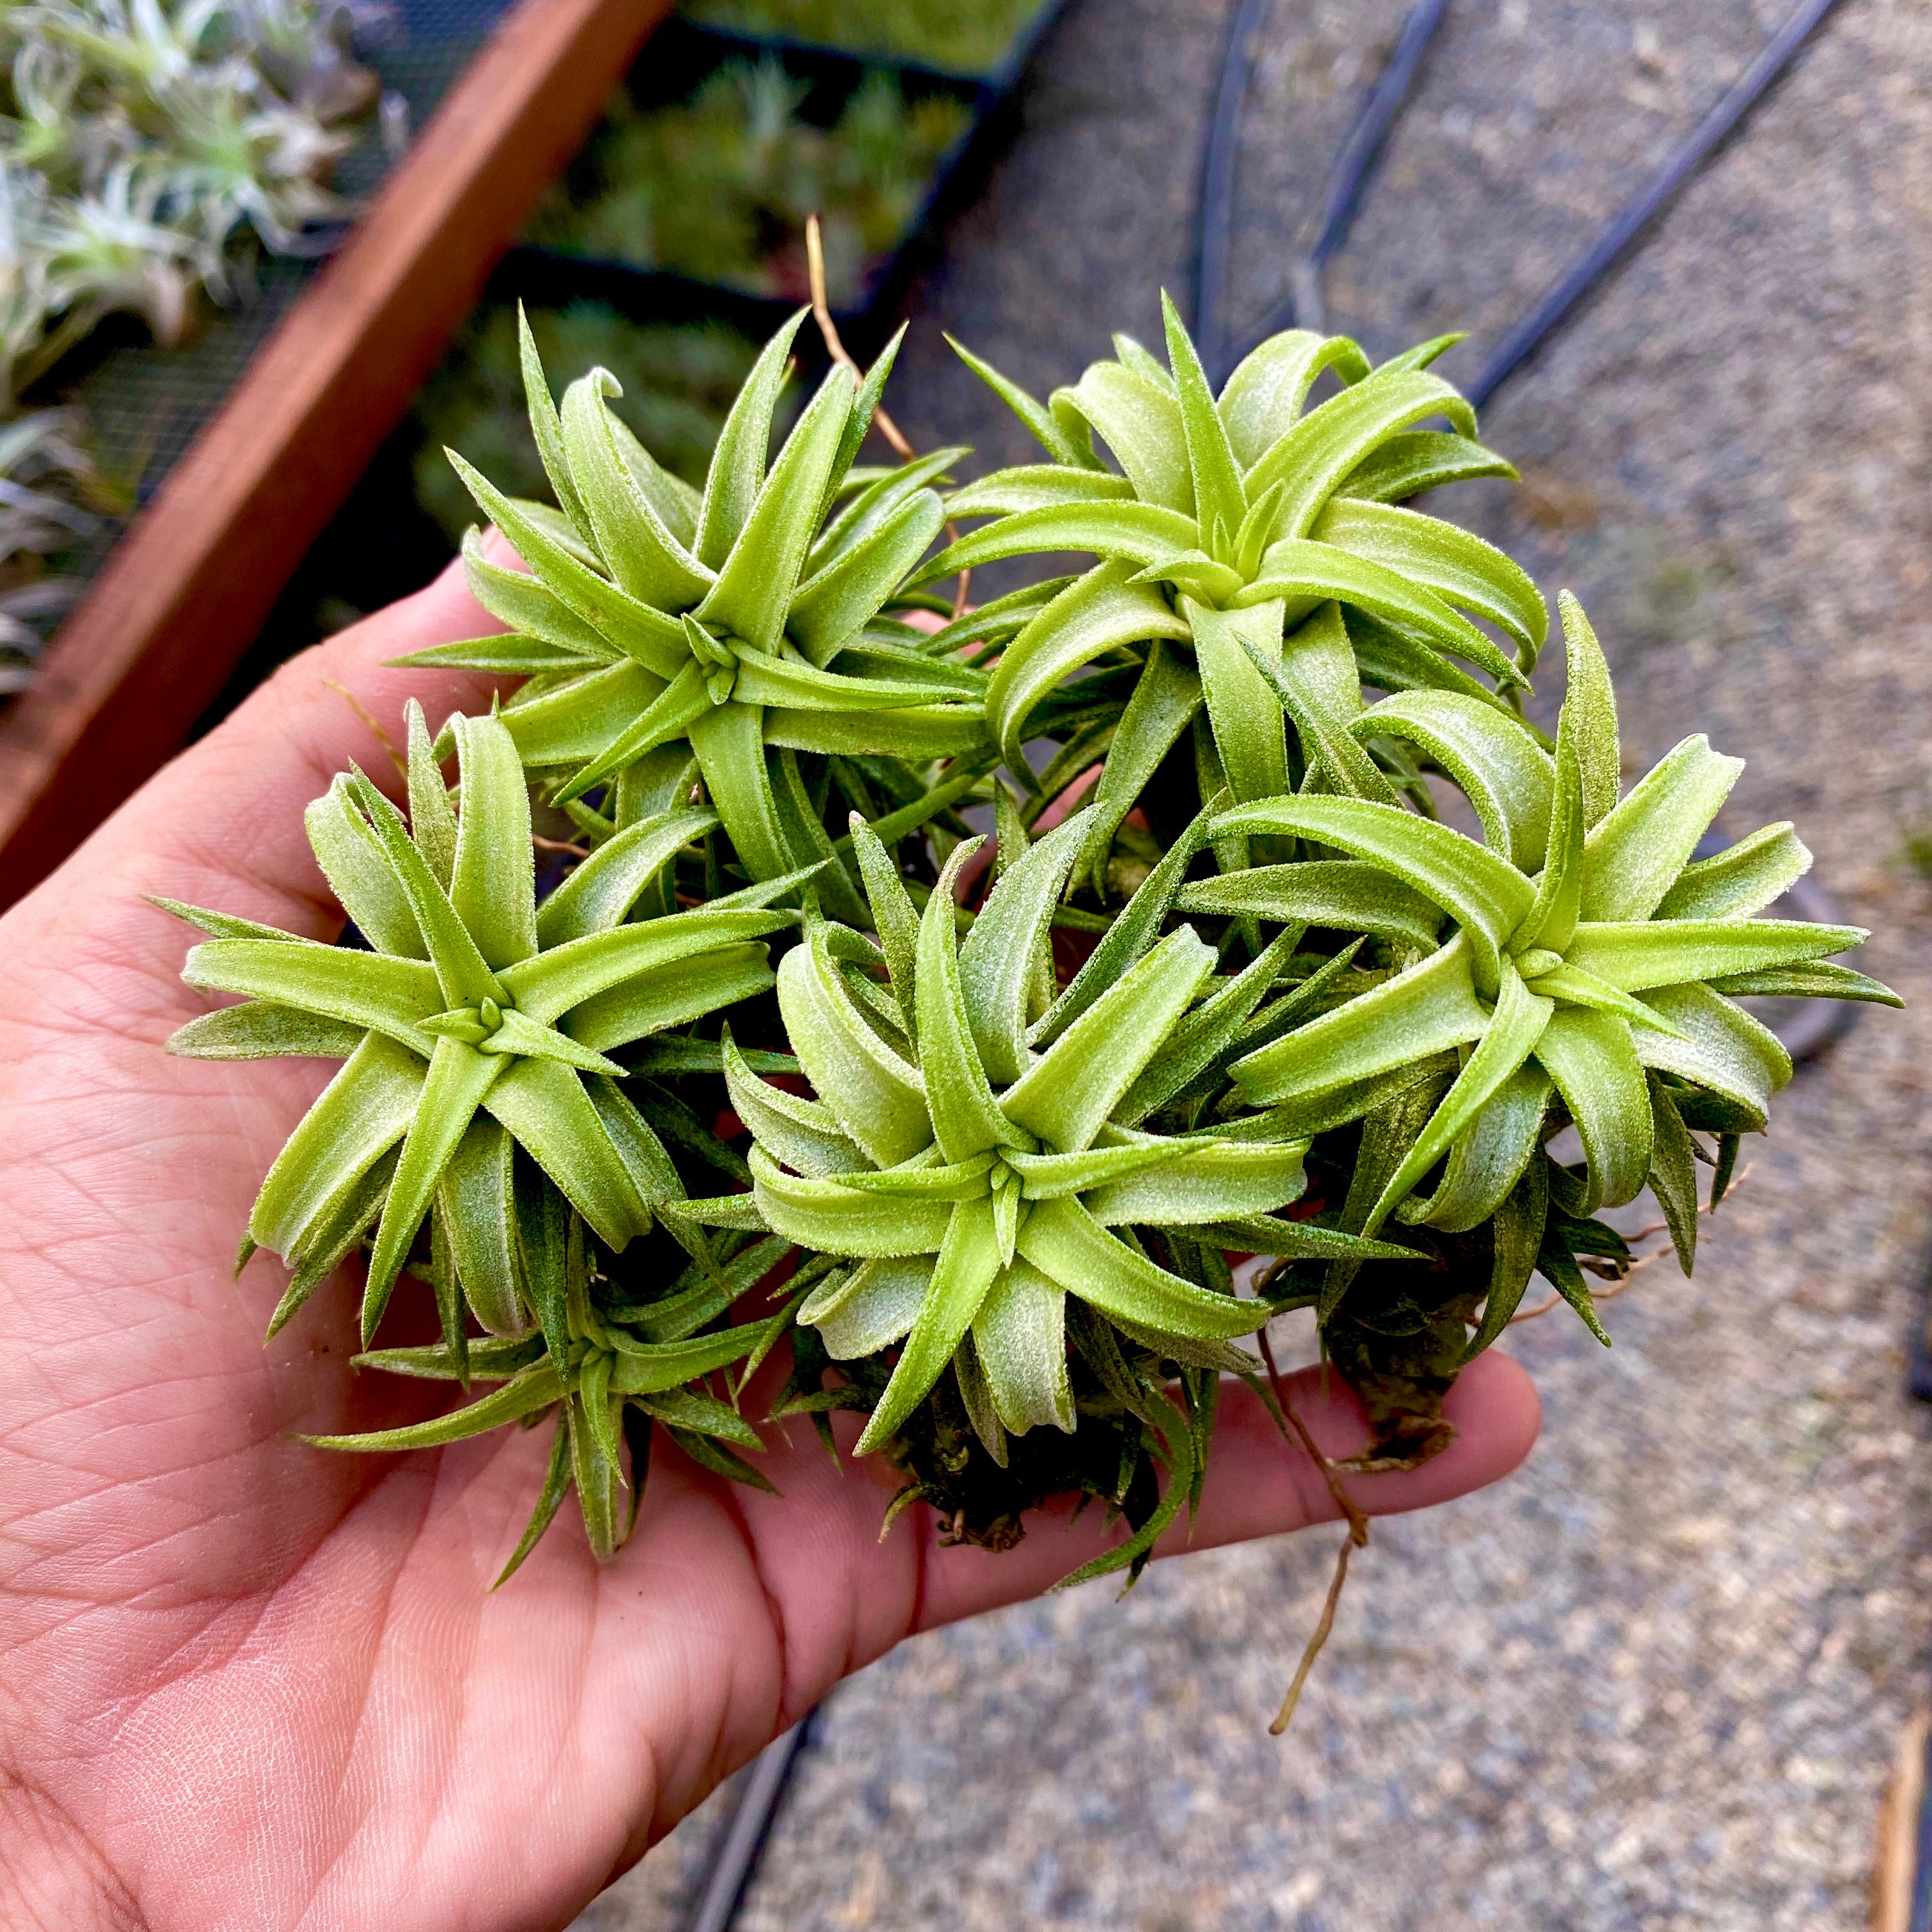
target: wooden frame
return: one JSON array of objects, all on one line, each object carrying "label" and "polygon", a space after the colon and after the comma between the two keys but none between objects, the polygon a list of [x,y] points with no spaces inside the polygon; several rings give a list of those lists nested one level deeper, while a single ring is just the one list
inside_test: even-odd
[{"label": "wooden frame", "polygon": [[356,486],[547,184],[574,152],[670,0],[520,0],[442,104],[342,251],[316,278],[113,553],[92,590],[47,650],[37,680],[0,722],[0,906],[29,890],[180,746],[224,684],[303,556]]}]

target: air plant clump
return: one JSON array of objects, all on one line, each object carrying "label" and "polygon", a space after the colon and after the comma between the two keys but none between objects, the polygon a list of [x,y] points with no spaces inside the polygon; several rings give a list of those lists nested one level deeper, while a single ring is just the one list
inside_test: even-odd
[{"label": "air plant clump", "polygon": [[811,87],[770,58],[725,62],[682,104],[642,110],[622,94],[613,102],[583,164],[588,185],[555,190],[532,225],[531,239],[571,252],[669,271],[763,294],[802,297],[806,290],[805,224],[815,211],[821,219],[832,299],[842,304],[858,296],[868,268],[896,245],[916,213],[934,166],[970,124],[967,105],[944,94],[908,99],[889,74],[868,72],[828,128],[815,125],[800,112]]},{"label": "air plant clump", "polygon": [[[594,368],[556,398],[528,326],[519,346],[533,444],[552,501],[511,496],[457,458],[465,484],[528,569],[509,569],[466,540],[470,581],[506,630],[405,661],[496,675],[498,706],[431,732],[411,708],[404,813],[356,772],[309,808],[310,839],[361,944],[328,947],[200,910],[190,983],[247,998],[185,1028],[174,1049],[232,1058],[298,1052],[344,1063],[266,1179],[246,1236],[287,1266],[278,1326],[338,1266],[366,1250],[363,1360],[392,1372],[494,1386],[438,1418],[330,1444],[399,1450],[554,1415],[554,1456],[516,1564],[574,1486],[593,1550],[608,1556],[634,1519],[654,1442],[747,1482],[768,1418],[856,1416],[855,1452],[884,1455],[954,1538],[1004,1549],[1050,1497],[1094,1499],[1124,1528],[1080,1576],[1139,1568],[1202,1487],[1223,1377],[1277,1394],[1248,1340],[1282,1311],[1312,1310],[1324,1356],[1361,1395],[1372,1431],[1358,1468],[1413,1467],[1450,1439],[1442,1397],[1542,1276],[1603,1340],[1590,1282],[1628,1273],[1628,1243],[1598,1214],[1653,1192],[1688,1275],[1702,1196],[1715,1204],[1792,1064],[1742,1000],[1806,996],[1898,1004],[1835,956],[1865,934],[1764,914],[1810,862],[1788,824],[1695,856],[1742,768],[1691,736],[1628,788],[1608,665],[1580,605],[1560,599],[1568,686],[1552,737],[1522,706],[1548,624],[1540,594],[1501,552],[1405,500],[1462,477],[1510,474],[1424,349],[1372,368],[1353,343],[1292,331],[1262,345],[1216,393],[1171,309],[1164,362],[1132,341],[1042,404],[975,363],[1042,442],[1047,461],[956,484],[963,449],[862,467],[893,350],[862,376],[836,362],[772,450],[798,317],[766,346],[731,406],[700,488],[663,468],[614,411],[617,379]],[[970,609],[920,587],[966,564],[1075,550],[1092,566]],[[420,1281],[441,1340],[385,1346],[380,1326],[403,1283]],[[572,840],[538,892],[532,803],[574,827]]]},{"label": "air plant clump", "polygon": [[329,169],[354,140],[353,122],[375,104],[377,82],[350,54],[352,8],[296,0],[25,0],[0,14],[0,468],[15,514],[0,536],[0,680],[18,686],[50,620],[70,603],[76,586],[51,571],[48,560],[74,549],[125,502],[93,468],[74,412],[33,410],[25,395],[110,314],[137,316],[163,346],[176,344],[191,326],[198,292],[230,296],[255,248],[300,253],[313,224],[340,222],[352,210],[326,186]]}]

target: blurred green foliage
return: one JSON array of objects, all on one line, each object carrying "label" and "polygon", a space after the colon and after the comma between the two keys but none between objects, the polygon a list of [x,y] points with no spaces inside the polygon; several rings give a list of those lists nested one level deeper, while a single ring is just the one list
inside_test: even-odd
[{"label": "blurred green foliage", "polygon": [[919,62],[950,72],[978,75],[996,68],[1025,23],[1039,8],[1040,0],[686,0],[684,16],[704,25],[748,34],[764,34]]},{"label": "blurred green foliage", "polygon": [[807,290],[803,227],[810,212],[821,214],[830,296],[842,305],[859,297],[866,266],[892,248],[915,216],[936,163],[970,123],[966,104],[944,96],[908,101],[890,75],[868,73],[830,130],[811,124],[798,112],[808,87],[770,60],[728,62],[710,75],[687,103],[646,110],[620,96],[582,163],[540,208],[529,238],[571,252],[668,270],[761,294],[804,298]]}]

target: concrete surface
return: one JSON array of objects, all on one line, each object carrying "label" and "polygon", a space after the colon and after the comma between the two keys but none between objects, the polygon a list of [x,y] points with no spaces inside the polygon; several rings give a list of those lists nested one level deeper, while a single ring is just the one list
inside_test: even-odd
[{"label": "concrete surface", "polygon": [[[1694,1285],[1660,1267],[1606,1310],[1610,1352],[1564,1315],[1513,1332],[1546,1402],[1546,1434],[1525,1472],[1492,1492],[1377,1529],[1291,1737],[1263,1728],[1328,1581],[1328,1534],[1162,1565],[1121,1605],[1102,1586],[919,1640],[842,1688],[803,1758],[742,1930],[920,1926],[1064,1932],[1402,1932],[1424,1925],[1530,1932],[1848,1932],[1863,1924],[1875,1810],[1900,1726],[1932,1686],[1932,1444],[1901,1391],[1904,1340],[1920,1312],[1932,1186],[1932,885],[1910,860],[1932,847],[1927,368],[1932,364],[1932,16],[1912,0],[1850,0],[1778,93],[1545,357],[1497,398],[1485,433],[1523,464],[1528,487],[1466,486],[1460,512],[1591,606],[1620,680],[1627,749],[1646,764],[1693,728],[1751,761],[1722,825],[1794,817],[1850,917],[1882,928],[1862,961],[1913,1000],[1906,1015],[1876,1012],[1790,1090],[1747,1187],[1712,1226]],[[1462,375],[1755,50],[1786,0],[1647,8],[1618,0],[1459,0],[1330,292],[1334,320],[1380,352],[1454,326],[1478,338],[1445,368]],[[982,201],[956,224],[896,384],[895,410],[918,440],[976,432],[989,461],[1022,453],[937,340],[942,323],[1033,387],[1070,379],[1116,326],[1157,337],[1157,286],[1186,286],[1198,136],[1220,46],[1221,7],[1074,0],[1028,84],[1022,133]],[[1280,292],[1294,225],[1311,215],[1332,147],[1401,15],[1391,0],[1277,0],[1246,124],[1235,309],[1253,315]],[[600,1932],[682,1923],[722,1822],[715,1798],[584,1916]]]}]

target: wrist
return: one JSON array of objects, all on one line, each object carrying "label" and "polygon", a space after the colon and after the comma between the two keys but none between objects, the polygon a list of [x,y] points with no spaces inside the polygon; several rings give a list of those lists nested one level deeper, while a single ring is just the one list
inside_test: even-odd
[{"label": "wrist", "polygon": [[0,1924],[16,1932],[139,1932],[146,1922],[131,1894],[86,1834],[59,1804],[8,1769],[0,1769]]}]

